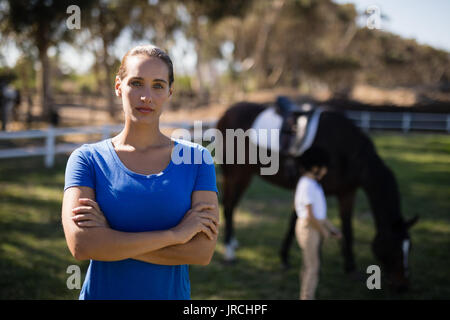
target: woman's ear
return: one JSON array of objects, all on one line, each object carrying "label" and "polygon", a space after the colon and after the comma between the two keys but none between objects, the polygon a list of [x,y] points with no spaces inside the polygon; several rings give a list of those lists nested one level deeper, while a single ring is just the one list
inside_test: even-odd
[{"label": "woman's ear", "polygon": [[115,82],[115,92],[117,97],[121,97],[122,94],[121,89],[121,80],[118,75],[117,77],[116,75]]},{"label": "woman's ear", "polygon": [[169,93],[168,97],[170,98],[172,96],[173,92],[173,86],[170,86],[169,89]]}]

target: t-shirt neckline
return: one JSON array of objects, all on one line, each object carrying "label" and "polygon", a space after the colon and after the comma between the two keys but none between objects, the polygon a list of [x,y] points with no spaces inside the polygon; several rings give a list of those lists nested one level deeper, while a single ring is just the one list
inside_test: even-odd
[{"label": "t-shirt neckline", "polygon": [[[146,179],[158,177],[165,175],[174,165],[172,159],[175,148],[172,151],[172,152],[169,164],[161,172],[147,175],[138,173],[133,171],[127,167],[125,165],[120,159],[112,143],[112,138],[108,138],[110,139],[106,139],[106,142],[114,160],[119,166],[124,171],[131,176],[139,178],[144,178]],[[174,147],[179,143],[175,139],[171,139]]]}]

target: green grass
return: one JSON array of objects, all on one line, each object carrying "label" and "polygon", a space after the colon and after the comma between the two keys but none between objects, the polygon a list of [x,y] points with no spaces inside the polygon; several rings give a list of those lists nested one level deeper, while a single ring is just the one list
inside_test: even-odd
[{"label": "green grass", "polygon": [[[368,290],[365,285],[367,266],[377,262],[371,252],[370,245],[375,232],[367,200],[363,192],[358,192],[353,223],[355,236],[354,250],[359,271],[364,277],[359,280],[352,280],[343,273],[343,262],[338,243],[332,240],[325,243],[322,255],[322,270],[317,295],[321,299],[450,299],[450,196],[450,136],[446,135],[377,133],[372,136],[380,154],[397,177],[402,198],[402,209],[405,219],[420,214],[420,221],[410,230],[413,246],[410,262],[413,276],[411,290],[403,295],[397,295],[389,291],[383,281],[382,290]],[[44,169],[42,158],[0,160],[0,299],[76,299],[80,291],[66,289],[67,267],[73,264],[79,265],[85,274],[88,263],[76,261],[70,254],[66,245],[60,219],[60,214],[66,157],[59,156],[53,169]],[[281,269],[278,254],[281,242],[288,224],[293,193],[268,184],[259,178],[255,178],[240,204],[235,215],[235,232],[240,244],[237,254],[238,259],[233,265],[224,265],[223,260],[224,248],[222,231],[212,263],[208,267],[190,266],[192,299],[298,299],[299,273],[302,253],[295,242],[290,252],[292,268],[284,273]],[[336,225],[340,225],[335,198],[331,196],[328,200],[329,217]],[[218,182],[222,178],[218,168]]]}]

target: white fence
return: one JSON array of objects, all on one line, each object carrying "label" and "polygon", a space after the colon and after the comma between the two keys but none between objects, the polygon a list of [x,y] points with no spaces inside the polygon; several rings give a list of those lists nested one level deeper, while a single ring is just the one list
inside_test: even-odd
[{"label": "white fence", "polygon": [[[104,125],[102,126],[90,126],[82,127],[60,128],[50,128],[43,130],[34,130],[10,132],[0,132],[0,140],[28,139],[45,138],[45,146],[32,146],[20,148],[4,149],[0,150],[0,159],[36,156],[45,156],[45,167],[53,167],[56,154],[65,153],[69,153],[83,144],[71,143],[66,143],[56,144],[56,137],[68,135],[81,134],[101,134],[103,140],[105,139],[122,130],[123,125]],[[172,128],[184,128],[189,130],[193,128],[193,124],[185,122],[179,122],[175,123],[165,123],[161,124],[161,127]],[[205,124],[210,126],[215,124],[215,122]]]},{"label": "white fence", "polygon": [[346,111],[346,116],[353,120],[356,125],[367,131],[372,129],[389,130],[400,130],[404,132],[408,132],[413,130],[422,131],[441,131],[450,133],[450,114],[436,113],[420,113],[398,112],[380,112],[358,111]]},{"label": "white fence", "polygon": [[[45,146],[41,147],[33,146],[29,147],[6,149],[0,150],[0,159],[5,158],[12,158],[36,156],[45,156],[45,167],[53,167],[56,154],[63,153],[70,153],[82,144],[68,143],[56,144],[56,137],[77,134],[101,134],[103,140],[115,133],[121,131],[123,127],[122,125],[105,125],[103,126],[96,126],[65,128],[51,128],[43,130],[35,130],[11,132],[0,132],[0,140],[43,138],[45,139]],[[404,132],[408,132],[412,130],[429,131],[438,131],[450,133],[450,114],[404,113],[356,111],[347,111],[346,114],[356,125],[367,131],[374,129],[402,130]],[[181,128],[193,130],[193,123],[187,122],[177,122],[175,123],[162,123],[160,127],[171,128]],[[203,128],[209,128],[215,126],[216,121],[202,122]]]}]

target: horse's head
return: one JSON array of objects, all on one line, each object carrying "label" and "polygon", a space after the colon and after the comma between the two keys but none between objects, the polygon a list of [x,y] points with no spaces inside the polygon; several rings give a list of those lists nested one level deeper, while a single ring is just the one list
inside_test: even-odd
[{"label": "horse's head", "polygon": [[386,274],[389,284],[394,291],[402,292],[408,289],[410,277],[409,270],[409,255],[412,245],[408,230],[413,225],[417,222],[418,218],[417,216],[406,222],[402,220],[394,223],[389,230],[378,233],[373,241],[372,248],[375,255],[382,264],[381,269],[382,273]]}]

